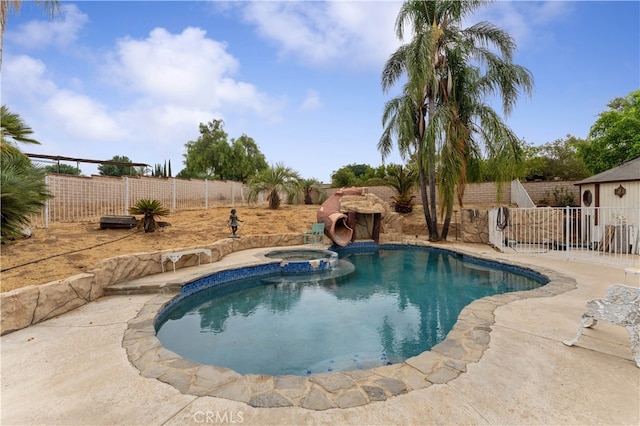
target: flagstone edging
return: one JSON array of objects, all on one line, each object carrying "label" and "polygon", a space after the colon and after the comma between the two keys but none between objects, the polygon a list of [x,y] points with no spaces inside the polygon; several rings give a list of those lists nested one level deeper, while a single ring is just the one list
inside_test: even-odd
[{"label": "flagstone edging", "polygon": [[[539,297],[551,297],[577,288],[574,279],[547,268],[533,267],[515,262],[501,262],[475,254],[453,251],[453,252],[540,273],[549,280],[547,284],[536,289],[491,296],[474,301],[463,309],[452,329],[443,341],[430,350],[397,364],[378,367],[372,369],[298,376],[242,375],[228,368],[200,364],[185,358],[163,347],[157,338],[154,325],[159,312],[172,299],[173,295],[161,294],[148,301],[135,317],[129,321],[122,344],[130,361],[140,372],[142,376],[159,380],[173,386],[184,394],[219,397],[242,402],[254,407],[282,407],[295,406],[313,410],[324,410],[332,408],[349,408],[387,399],[435,384],[447,383],[465,373],[469,364],[478,362],[489,346],[491,329],[495,321],[494,311],[499,307],[517,300]],[[417,245],[414,241],[405,245]]]}]

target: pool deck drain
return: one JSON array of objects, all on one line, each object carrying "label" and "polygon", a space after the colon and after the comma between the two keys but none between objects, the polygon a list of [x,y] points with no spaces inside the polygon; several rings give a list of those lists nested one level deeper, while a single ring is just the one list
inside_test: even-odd
[{"label": "pool deck drain", "polygon": [[[158,312],[174,295],[162,294],[147,302],[138,315],[129,322],[122,342],[129,359],[143,377],[154,378],[171,385],[184,394],[225,398],[249,404],[254,407],[290,407],[295,406],[313,410],[325,410],[333,408],[350,408],[388,399],[418,389],[422,389],[435,384],[445,384],[467,371],[467,364],[478,362],[489,345],[495,309],[508,303],[529,298],[554,296],[576,288],[575,280],[551,270],[535,268],[549,279],[549,283],[536,289],[490,296],[474,301],[462,310],[457,321],[445,339],[428,351],[399,363],[369,369],[315,374],[308,376],[274,376],[255,374],[242,375],[228,368],[200,364],[187,359],[163,347],[157,338],[154,326]],[[526,270],[530,266],[514,264]]]}]

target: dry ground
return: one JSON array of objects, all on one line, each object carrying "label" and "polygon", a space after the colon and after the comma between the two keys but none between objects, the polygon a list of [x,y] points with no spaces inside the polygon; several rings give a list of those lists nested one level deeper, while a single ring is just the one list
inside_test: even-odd
[{"label": "dry ground", "polygon": [[[171,226],[163,228],[161,232],[148,233],[135,229],[100,229],[99,222],[56,223],[47,228],[35,228],[31,238],[16,241],[0,246],[0,291],[4,292],[30,285],[38,285],[62,279],[91,270],[99,260],[120,255],[195,246],[211,243],[232,235],[227,223],[231,207],[215,207],[205,210],[177,211],[159,220],[169,222]],[[243,220],[238,231],[239,236],[246,235],[300,233],[311,229],[311,224],[317,221],[318,205],[283,205],[277,210],[270,210],[265,206],[255,207],[243,206],[237,207],[238,217]],[[403,233],[427,239],[427,232],[421,206],[415,205],[412,213],[403,216]]]},{"label": "dry ground", "polygon": [[[53,224],[47,229],[42,228],[34,229],[32,238],[17,241],[1,246],[0,268],[0,290],[4,292],[24,286],[42,284],[72,276],[90,270],[98,260],[125,254],[193,246],[211,243],[230,235],[230,228],[226,225],[231,207],[217,207],[205,210],[179,211],[161,219],[172,224],[160,232],[148,233],[135,229],[100,229],[99,222]],[[237,207],[239,219],[243,220],[238,231],[238,235],[301,233],[311,228],[311,224],[315,221],[319,205],[283,205],[279,210],[270,210],[265,207]]]}]

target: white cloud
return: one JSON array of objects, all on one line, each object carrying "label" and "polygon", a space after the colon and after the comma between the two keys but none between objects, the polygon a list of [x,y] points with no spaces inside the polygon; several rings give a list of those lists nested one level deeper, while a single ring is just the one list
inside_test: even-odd
[{"label": "white cloud", "polygon": [[111,141],[126,138],[127,132],[118,122],[106,106],[86,96],[65,90],[61,90],[47,100],[46,107],[49,113],[49,119],[54,121],[65,130],[67,134],[74,138],[88,142],[95,141]]},{"label": "white cloud", "polygon": [[519,1],[499,1],[491,4],[487,7],[480,10],[474,17],[474,22],[481,20],[489,21],[508,32],[514,39],[519,48],[534,46],[542,49],[545,41],[551,36],[545,26],[555,23],[570,14],[572,7],[571,2],[557,1],[544,1],[525,2]]},{"label": "white cloud", "polygon": [[103,79],[90,81],[69,76],[66,88],[54,82],[54,76],[43,61],[27,56],[6,56],[3,65],[2,90],[11,108],[23,116],[43,143],[34,150],[49,154],[107,159],[115,155],[127,155],[136,161],[162,156],[166,158],[181,151],[186,142],[198,137],[198,123],[236,115],[242,119],[259,117],[269,123],[279,120],[284,100],[269,97],[252,84],[234,79],[240,65],[237,59],[226,50],[226,45],[207,38],[204,30],[197,28],[187,28],[179,34],[172,34],[159,27],[141,39],[125,38],[115,42],[105,64],[97,71]]},{"label": "white cloud", "polygon": [[237,59],[227,52],[225,44],[207,38],[205,30],[190,27],[178,34],[172,34],[162,28],[157,28],[151,31],[146,39],[139,39],[126,38],[119,41],[104,72],[104,78],[150,100],[184,106],[218,110],[224,108],[239,109],[256,113],[269,113],[267,97],[253,85],[233,78],[239,67]]},{"label": "white cloud", "polygon": [[89,22],[88,16],[80,11],[76,5],[72,4],[65,4],[60,7],[61,13],[55,15],[52,20],[47,20],[31,21],[19,26],[16,30],[7,32],[5,36],[9,40],[17,45],[30,49],[43,49],[52,46],[63,47],[75,42],[78,38],[78,34],[85,24]]},{"label": "white cloud", "polygon": [[318,92],[316,90],[308,89],[306,95],[306,96],[301,105],[300,109],[304,111],[313,110],[323,107],[321,106],[323,105]]},{"label": "white cloud", "polygon": [[[34,131],[34,138],[40,141],[41,145],[29,146],[29,151],[42,154],[72,156],[101,159],[107,159],[100,150],[104,147],[107,152],[119,141],[130,136],[121,125],[119,116],[102,103],[83,94],[61,88],[54,82],[46,65],[41,61],[25,55],[15,56],[4,57],[2,75],[2,98],[11,110],[19,114]],[[91,149],[87,149],[87,144],[91,144]]]},{"label": "white cloud", "polygon": [[533,11],[534,20],[541,24],[552,23],[567,16],[571,13],[574,6],[571,2],[557,1],[546,1],[540,3],[538,8]]},{"label": "white cloud", "polygon": [[291,55],[311,65],[338,66],[372,66],[379,67],[397,47],[399,43],[394,33],[394,22],[401,3],[397,2],[347,2],[334,1],[330,2],[253,2],[243,3],[243,19],[256,26],[256,30],[259,35],[277,44],[282,56]]},{"label": "white cloud", "polygon": [[44,97],[52,95],[57,89],[56,84],[47,78],[47,70],[46,66],[41,60],[35,59],[27,55],[20,55],[18,56],[8,56],[3,59],[2,70],[2,93],[3,97],[15,98],[25,100]]}]

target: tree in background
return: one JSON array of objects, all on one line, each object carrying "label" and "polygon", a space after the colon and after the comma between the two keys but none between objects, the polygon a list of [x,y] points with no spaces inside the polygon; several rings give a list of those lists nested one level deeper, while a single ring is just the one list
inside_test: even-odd
[{"label": "tree in background", "polygon": [[43,170],[46,173],[54,173],[72,175],[80,175],[81,171],[77,167],[66,164],[56,164],[54,165],[49,165],[44,167]]},{"label": "tree in background", "polygon": [[553,180],[557,179],[566,180],[577,180],[585,178],[590,175],[582,159],[578,154],[578,150],[580,145],[585,143],[585,141],[568,134],[565,139],[560,139],[538,146],[527,145],[525,149],[525,180]]},{"label": "tree in background", "polygon": [[386,174],[385,166],[380,166],[376,168],[366,164],[357,164],[353,163],[342,167],[336,171],[333,172],[331,176],[331,186],[337,188],[355,186],[363,186],[373,179],[382,179]]},{"label": "tree in background", "polygon": [[185,168],[177,176],[187,178],[203,178],[240,181],[246,183],[250,178],[268,167],[264,156],[253,139],[244,134],[237,139],[232,139],[231,146],[228,141],[228,136],[224,129],[224,121],[216,119],[206,124],[200,123],[200,137],[195,141],[185,143],[186,152],[184,156]]},{"label": "tree in background", "polygon": [[21,143],[38,144],[40,143],[30,137],[33,132],[31,128],[24,123],[18,114],[12,113],[3,105],[0,111],[0,126],[1,130],[0,153],[0,183],[1,197],[0,201],[1,213],[1,241],[3,242],[23,235],[24,229],[30,225],[30,215],[38,214],[44,206],[47,199],[51,197],[46,186],[42,169],[34,166],[27,156],[22,153],[16,144]]},{"label": "tree in background", "polygon": [[[101,164],[98,168],[99,174],[105,176],[113,176],[117,177],[122,176],[137,176],[138,172],[134,166],[119,165],[109,164]],[[122,163],[133,163],[127,156],[121,156],[117,155],[107,161]]]},{"label": "tree in background", "polygon": [[224,164],[228,170],[226,179],[237,181],[245,183],[252,177],[256,175],[263,170],[267,169],[268,165],[264,156],[260,151],[255,141],[247,135],[243,134],[237,139],[232,139],[230,158],[228,164]]},{"label": "tree in background", "polygon": [[331,186],[335,188],[350,187],[356,185],[357,179],[355,175],[352,170],[344,167],[343,167],[332,173],[331,178]]},{"label": "tree in background", "polygon": [[224,122],[221,120],[214,120],[206,124],[200,123],[199,128],[200,135],[196,141],[190,141],[185,144],[186,153],[183,154],[185,167],[179,174],[182,177],[191,177],[217,179],[224,179],[224,164],[229,161],[230,155],[230,148],[227,141],[227,133],[223,130]]},{"label": "tree in background", "polygon": [[169,159],[168,166],[167,168],[167,162],[165,159],[164,165],[165,166],[163,166],[158,163],[155,166],[152,172],[152,176],[155,177],[172,177],[171,172],[171,163]]},{"label": "tree in background", "polygon": [[248,198],[250,202],[255,202],[261,193],[267,193],[267,199],[270,209],[278,209],[281,203],[281,195],[288,197],[294,197],[298,195],[300,190],[300,176],[297,172],[281,163],[276,164],[268,167],[252,177],[248,183],[249,189]]},{"label": "tree in background", "polygon": [[608,104],[609,110],[600,113],[598,118],[591,128],[587,140],[578,145],[578,153],[590,173],[596,174],[617,166],[626,161],[640,157],[640,90],[636,90],[622,98],[615,98]]}]

